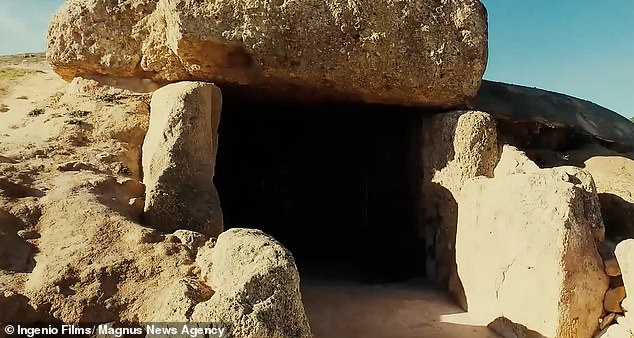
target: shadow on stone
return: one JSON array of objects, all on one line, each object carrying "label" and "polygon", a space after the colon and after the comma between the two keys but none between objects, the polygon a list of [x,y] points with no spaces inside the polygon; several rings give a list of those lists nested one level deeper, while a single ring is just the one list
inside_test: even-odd
[{"label": "shadow on stone", "polygon": [[628,238],[634,238],[634,204],[627,201],[617,195],[609,193],[599,193],[598,195],[601,208],[601,212],[605,226],[606,238],[617,243]]},{"label": "shadow on stone", "polygon": [[38,322],[43,322],[50,323],[58,322],[51,316],[44,311],[40,311],[32,307],[29,303],[29,298],[23,295],[14,293],[8,293],[0,294],[0,314],[0,323],[16,322],[21,323],[30,323],[34,325]]},{"label": "shadow on stone", "polygon": [[38,249],[17,235],[18,230],[20,230],[22,222],[12,215],[4,211],[0,210],[0,269],[16,272],[31,272],[35,266],[36,263],[33,257]]},{"label": "shadow on stone", "polygon": [[44,192],[40,190],[23,185],[12,182],[5,178],[0,178],[0,195],[10,198],[40,197],[44,196]]}]

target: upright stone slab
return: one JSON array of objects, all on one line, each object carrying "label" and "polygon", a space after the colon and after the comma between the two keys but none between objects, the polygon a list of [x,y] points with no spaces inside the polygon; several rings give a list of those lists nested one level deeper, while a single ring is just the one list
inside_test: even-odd
[{"label": "upright stone slab", "polygon": [[458,273],[465,291],[469,312],[473,318],[488,323],[495,322],[510,329],[526,328],[523,337],[535,333],[545,337],[570,338],[591,338],[596,330],[603,305],[603,298],[609,282],[595,243],[603,239],[603,226],[595,187],[590,175],[577,168],[561,167],[560,168],[519,173],[500,177],[472,179],[463,186],[459,201],[458,225],[456,241],[456,256]]},{"label": "upright stone slab", "polygon": [[496,123],[491,116],[486,113],[477,111],[455,111],[423,118],[421,161],[423,167],[422,198],[421,204],[423,212],[419,220],[425,234],[427,252],[434,252],[428,258],[426,266],[428,277],[435,280],[442,287],[448,287],[449,291],[459,304],[466,309],[462,288],[459,284],[455,267],[455,242],[458,207],[456,201],[465,181],[476,176],[492,177],[494,169],[499,160]]},{"label": "upright stone slab", "polygon": [[624,310],[628,312],[634,312],[634,239],[628,239],[619,243],[616,248],[615,252],[622,275],[623,281],[626,291],[626,298],[621,305]]},{"label": "upright stone slab", "polygon": [[144,221],[149,225],[160,230],[172,232],[178,229],[194,230],[209,236],[217,236],[223,229],[222,215],[218,195],[213,183],[215,160],[218,143],[217,131],[220,117],[222,99],[220,90],[212,84],[201,82],[181,82],[168,85],[154,92],[151,102],[150,125],[144,141],[142,160],[146,190]]}]

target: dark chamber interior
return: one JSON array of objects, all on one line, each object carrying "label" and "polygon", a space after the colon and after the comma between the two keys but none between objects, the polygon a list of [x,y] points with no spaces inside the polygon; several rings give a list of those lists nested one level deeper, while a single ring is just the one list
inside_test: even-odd
[{"label": "dark chamber interior", "polygon": [[361,104],[331,104],[243,103],[238,97],[230,98],[225,97],[219,131],[220,139],[214,180],[219,193],[226,228],[241,227],[258,228],[275,237],[292,252],[302,277],[379,282],[401,281],[424,274],[424,245],[420,239],[414,223],[415,192],[411,180],[417,164],[411,147],[412,131],[417,121],[413,112],[403,108]]}]

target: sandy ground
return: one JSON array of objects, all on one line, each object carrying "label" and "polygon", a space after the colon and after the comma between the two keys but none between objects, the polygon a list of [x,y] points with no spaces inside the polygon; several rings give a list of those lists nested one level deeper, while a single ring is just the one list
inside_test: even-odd
[{"label": "sandy ground", "polygon": [[[55,103],[56,93],[64,91],[67,82],[60,79],[44,61],[38,58],[13,58],[5,57],[0,60],[0,69],[5,70],[5,76],[0,76],[0,104],[3,108],[0,114],[0,133],[3,137],[0,143],[5,150],[21,147],[31,147],[35,144],[44,143],[51,134],[51,123],[46,128],[41,128],[45,119],[36,119],[35,114],[27,115],[35,109],[45,109]],[[53,127],[59,129],[59,124]]]},{"label": "sandy ground", "polygon": [[361,337],[384,338],[457,338],[461,337],[474,338],[493,338],[498,336],[483,325],[470,320],[467,314],[438,290],[429,287],[420,282],[379,285],[363,285],[351,282],[309,281],[303,282],[302,294],[307,314],[314,334],[316,338],[334,338]]}]

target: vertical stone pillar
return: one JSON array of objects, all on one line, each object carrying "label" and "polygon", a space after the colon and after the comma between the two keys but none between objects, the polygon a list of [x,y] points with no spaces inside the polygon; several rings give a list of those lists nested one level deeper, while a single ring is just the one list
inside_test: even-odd
[{"label": "vertical stone pillar", "polygon": [[143,144],[142,164],[144,173],[143,179],[146,189],[144,221],[150,226],[163,231],[172,232],[178,229],[187,229],[216,237],[223,229],[222,214],[217,192],[213,183],[214,169],[218,143],[217,131],[221,114],[222,98],[220,89],[211,83],[197,82],[181,82],[168,85],[155,91],[151,100],[150,125]]},{"label": "vertical stone pillar", "polygon": [[425,236],[427,257],[426,264],[428,278],[436,281],[440,287],[448,287],[449,291],[463,307],[467,307],[463,291],[456,271],[455,248],[458,208],[457,199],[465,181],[476,176],[493,177],[493,171],[499,160],[496,123],[488,113],[475,111],[454,111],[446,113],[437,114],[423,118],[421,155],[423,172],[422,193],[422,225]]}]

